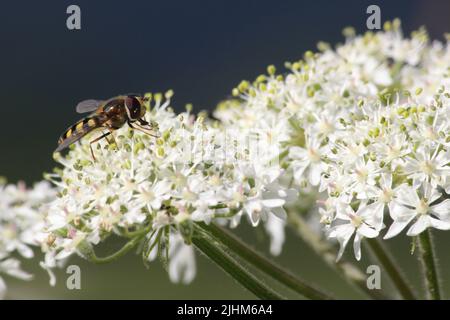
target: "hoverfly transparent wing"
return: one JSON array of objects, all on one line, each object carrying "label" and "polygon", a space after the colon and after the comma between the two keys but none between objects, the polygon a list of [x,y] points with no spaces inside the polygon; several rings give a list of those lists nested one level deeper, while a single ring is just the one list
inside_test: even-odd
[{"label": "hoverfly transparent wing", "polygon": [[104,103],[104,101],[103,100],[99,100],[90,99],[82,101],[76,105],[76,110],[78,113],[82,113],[91,112],[97,110],[100,105]]}]

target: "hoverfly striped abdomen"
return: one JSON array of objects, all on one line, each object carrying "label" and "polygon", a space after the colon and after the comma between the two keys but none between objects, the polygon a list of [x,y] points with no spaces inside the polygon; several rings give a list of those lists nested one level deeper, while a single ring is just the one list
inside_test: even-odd
[{"label": "hoverfly striped abdomen", "polygon": [[77,141],[94,129],[99,128],[102,124],[102,120],[100,116],[94,115],[82,119],[67,129],[61,136],[58,141],[58,146],[55,152],[57,152],[65,148],[71,144]]}]

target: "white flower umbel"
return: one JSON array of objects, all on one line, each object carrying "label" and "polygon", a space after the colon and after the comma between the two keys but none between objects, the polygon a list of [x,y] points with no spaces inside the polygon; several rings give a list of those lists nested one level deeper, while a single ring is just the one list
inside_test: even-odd
[{"label": "white flower umbel", "polygon": [[[146,117],[159,125],[157,138],[138,131],[134,131],[126,126],[114,132],[114,143],[110,144],[105,139],[94,146],[96,161],[92,159],[89,149],[89,142],[96,134],[91,134],[72,147],[66,156],[56,154],[55,158],[63,167],[46,176],[60,189],[58,198],[50,203],[45,219],[46,238],[43,246],[48,258],[42,265],[47,268],[54,267],[56,261],[64,259],[75,253],[89,258],[91,248],[113,235],[125,238],[133,238],[135,234],[144,236],[143,259],[150,262],[157,255],[167,264],[170,277],[173,281],[191,282],[196,272],[193,250],[190,246],[194,222],[210,223],[214,219],[226,220],[235,225],[242,215],[246,215],[254,226],[262,222],[271,224],[275,215],[280,219],[286,216],[283,206],[296,197],[297,192],[278,182],[284,171],[276,160],[281,146],[280,138],[269,127],[259,128],[235,128],[209,121],[201,115],[197,117],[187,112],[176,115],[169,106],[171,93],[164,99],[161,94],[155,95]],[[271,227],[267,228],[274,242],[272,252],[279,253],[284,236]]]},{"label": "white flower umbel", "polygon": [[[440,213],[446,206],[449,188],[450,160],[450,68],[450,47],[449,43],[430,42],[424,30],[415,31],[410,39],[402,37],[399,20],[386,23],[386,31],[356,36],[350,31],[344,44],[334,49],[322,43],[318,53],[307,52],[302,60],[287,64],[291,71],[286,76],[276,75],[274,66],[268,67],[268,75],[260,75],[254,82],[243,81],[232,91],[239,99],[223,102],[214,115],[233,128],[261,127],[271,125],[275,133],[282,141],[279,157],[281,168],[285,169],[280,180],[287,186],[301,190],[305,194],[319,192],[318,204],[327,204],[326,209],[314,210],[320,213],[326,230],[333,228],[329,235],[341,242],[340,256],[351,235],[356,232],[355,257],[360,258],[359,243],[362,237],[377,237],[386,221],[390,227],[388,237],[398,233],[399,223],[403,223],[403,214],[408,211],[408,221],[418,218],[417,224],[409,235],[416,235],[428,226],[446,230],[447,218]],[[399,193],[402,188],[409,188],[413,196],[419,189],[428,188],[432,194],[441,194],[441,204],[421,199],[430,207],[419,216],[412,212],[417,203],[410,203],[408,207],[397,205],[402,197]],[[361,223],[358,213],[337,214],[337,207],[357,208],[360,203],[364,204],[364,220],[373,221],[376,225]],[[395,220],[391,226],[385,217],[388,213]],[[337,225],[337,220],[347,220],[347,224]]]},{"label": "white flower umbel", "polygon": [[0,298],[4,297],[6,293],[6,285],[1,275],[7,275],[26,280],[30,280],[32,275],[22,270],[20,266],[20,259],[11,256],[17,253],[20,258],[29,259],[35,256],[31,247],[39,245],[38,238],[43,226],[42,212],[45,208],[45,203],[47,203],[55,198],[55,192],[48,182],[42,182],[35,184],[33,188],[27,189],[23,181],[16,184],[5,184],[3,181],[0,185]]},{"label": "white flower umbel", "polygon": [[[344,43],[334,49],[327,45],[319,45],[320,53],[306,52],[302,60],[287,64],[289,71],[285,76],[277,75],[274,66],[269,66],[266,74],[258,76],[253,82],[243,81],[232,91],[234,97],[219,104],[212,120],[204,115],[194,116],[189,110],[176,115],[169,105],[172,93],[154,95],[145,118],[159,125],[159,137],[155,138],[125,126],[114,132],[114,141],[102,140],[93,146],[97,161],[92,160],[88,142],[98,136],[99,132],[86,136],[65,155],[54,155],[61,166],[46,177],[57,187],[58,196],[45,210],[45,224],[39,239],[47,260],[41,264],[49,270],[74,253],[94,259],[93,248],[111,236],[131,239],[126,249],[139,242],[145,264],[158,255],[168,268],[171,279],[187,283],[192,280],[195,270],[191,241],[195,224],[215,221],[223,226],[236,227],[245,217],[254,227],[263,223],[272,240],[271,252],[279,255],[283,242],[287,206],[301,207],[304,195],[317,198],[319,219],[324,226],[324,233],[340,242],[339,259],[353,236],[355,258],[361,259],[360,245],[364,238],[382,237],[384,225],[388,231],[385,237],[393,237],[411,224],[408,235],[417,235],[429,227],[447,230],[449,225],[448,209],[450,186],[450,45],[446,42],[430,42],[424,30],[415,31],[410,38],[403,37],[398,21],[394,21],[382,32],[369,32],[359,37],[350,32]],[[29,256],[27,241],[21,236],[8,242],[5,252],[16,251]]]}]

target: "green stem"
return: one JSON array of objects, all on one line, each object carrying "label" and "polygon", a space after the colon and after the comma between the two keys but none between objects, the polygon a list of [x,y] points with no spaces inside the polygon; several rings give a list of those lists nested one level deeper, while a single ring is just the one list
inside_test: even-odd
[{"label": "green stem", "polygon": [[431,231],[427,229],[418,236],[420,252],[420,258],[425,281],[425,285],[427,292],[427,299],[432,300],[439,300],[442,298],[441,295],[437,265],[434,250],[432,239]]},{"label": "green stem", "polygon": [[290,226],[294,228],[299,237],[332,269],[339,275],[349,284],[373,299],[378,300],[382,300],[389,299],[389,297],[384,295],[380,290],[372,290],[368,288],[366,281],[366,275],[361,271],[359,267],[347,261],[343,257],[336,263],[336,251],[334,246],[322,238],[321,235],[313,231],[310,227],[299,214],[293,212],[288,215],[288,219]]},{"label": "green stem", "polygon": [[84,244],[83,247],[78,247],[82,254],[87,259],[91,262],[98,264],[103,264],[111,262],[123,256],[136,246],[146,234],[142,233],[141,235],[137,236],[129,241],[120,249],[114,253],[108,256],[104,257],[98,257],[95,253],[94,249],[88,244]]},{"label": "green stem", "polygon": [[372,239],[366,238],[366,242],[374,255],[381,264],[387,273],[389,277],[399,292],[403,299],[411,300],[415,300],[416,297],[406,280],[401,270],[398,265],[393,259],[388,252],[384,245],[376,238]]},{"label": "green stem", "polygon": [[140,236],[149,232],[149,230],[148,228],[145,228],[141,229],[133,231],[127,231],[126,233],[126,237],[133,238],[139,236]]},{"label": "green stem", "polygon": [[278,265],[269,260],[248,246],[228,231],[213,224],[208,225],[198,222],[197,227],[210,234],[221,242],[233,252],[256,268],[263,272],[295,292],[309,299],[322,300],[328,300],[334,298],[306,283]]},{"label": "green stem", "polygon": [[273,290],[263,282],[257,278],[245,267],[231,255],[229,253],[225,247],[207,232],[199,228],[195,228],[197,229],[192,240],[193,244],[208,257],[212,260],[227,273],[247,289],[261,299],[279,300],[285,298]]}]

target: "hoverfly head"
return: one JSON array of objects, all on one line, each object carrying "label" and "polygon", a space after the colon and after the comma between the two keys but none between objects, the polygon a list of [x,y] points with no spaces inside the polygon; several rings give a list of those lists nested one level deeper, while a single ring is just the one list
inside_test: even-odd
[{"label": "hoverfly head", "polygon": [[127,95],[125,99],[125,105],[128,116],[132,122],[140,119],[144,117],[146,110],[144,103],[143,98],[137,95]]}]

